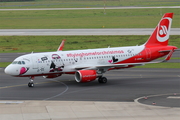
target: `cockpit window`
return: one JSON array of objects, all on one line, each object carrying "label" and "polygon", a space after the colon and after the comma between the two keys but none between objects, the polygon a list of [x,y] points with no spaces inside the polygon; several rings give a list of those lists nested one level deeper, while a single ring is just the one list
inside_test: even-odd
[{"label": "cockpit window", "polygon": [[19,62],[17,61],[13,61],[12,64],[17,64]]},{"label": "cockpit window", "polygon": [[25,61],[13,61],[12,64],[17,64],[22,65],[20,64],[25,64]]}]

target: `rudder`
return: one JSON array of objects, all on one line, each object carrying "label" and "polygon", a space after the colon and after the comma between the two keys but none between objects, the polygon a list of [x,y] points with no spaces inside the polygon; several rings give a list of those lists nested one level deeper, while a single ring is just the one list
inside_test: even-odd
[{"label": "rudder", "polygon": [[172,24],[173,13],[166,13],[159,22],[151,36],[150,36],[148,40],[145,44],[145,46],[167,46],[168,44],[169,37],[170,33],[171,24]]}]

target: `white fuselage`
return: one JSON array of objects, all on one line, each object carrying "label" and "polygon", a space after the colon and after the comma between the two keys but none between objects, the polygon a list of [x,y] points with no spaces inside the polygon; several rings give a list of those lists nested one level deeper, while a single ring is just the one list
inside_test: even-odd
[{"label": "white fuselage", "polygon": [[16,76],[26,76],[30,75],[39,76],[56,73],[62,73],[75,72],[77,67],[89,66],[104,65],[113,64],[117,64],[138,54],[145,49],[145,46],[141,45],[143,46],[122,47],[110,48],[92,49],[84,50],[64,51],[51,52],[35,53],[24,55],[17,58],[16,58],[12,64],[8,66],[10,70],[11,69],[15,69],[9,74]]}]

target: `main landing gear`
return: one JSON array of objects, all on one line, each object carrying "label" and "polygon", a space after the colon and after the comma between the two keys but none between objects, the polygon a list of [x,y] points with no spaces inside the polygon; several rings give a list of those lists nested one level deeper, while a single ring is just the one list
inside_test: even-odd
[{"label": "main landing gear", "polygon": [[34,87],[34,82],[33,84],[34,76],[32,76],[31,75],[30,80],[28,84],[28,87]]},{"label": "main landing gear", "polygon": [[105,77],[103,77],[103,73],[104,73],[108,70],[106,69],[98,69],[97,72],[98,76],[99,74],[98,82],[101,83],[107,83],[107,78]]},{"label": "main landing gear", "polygon": [[102,76],[98,78],[98,82],[101,83],[107,83],[107,78],[106,77],[102,77]]}]

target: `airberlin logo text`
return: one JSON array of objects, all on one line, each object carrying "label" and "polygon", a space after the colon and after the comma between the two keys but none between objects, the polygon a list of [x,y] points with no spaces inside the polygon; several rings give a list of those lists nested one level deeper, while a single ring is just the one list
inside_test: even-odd
[{"label": "airberlin logo text", "polygon": [[164,42],[169,39],[170,30],[172,19],[168,17],[164,17],[166,18],[163,18],[160,22],[158,26],[157,35],[157,40],[160,42]]},{"label": "airberlin logo text", "polygon": [[164,25],[162,26],[161,27],[159,31],[159,36],[164,37],[162,36],[166,36],[168,31],[166,26]]},{"label": "airberlin logo text", "polygon": [[82,76],[83,78],[96,77],[96,73],[95,75],[86,75]]},{"label": "airberlin logo text", "polygon": [[109,51],[95,52],[81,53],[71,53],[67,54],[67,57],[80,57],[89,56],[102,55],[116,54],[120,54],[125,52],[123,50],[119,50],[117,51]]}]

